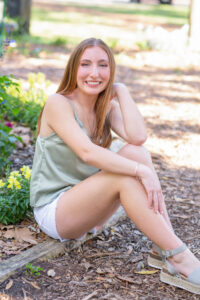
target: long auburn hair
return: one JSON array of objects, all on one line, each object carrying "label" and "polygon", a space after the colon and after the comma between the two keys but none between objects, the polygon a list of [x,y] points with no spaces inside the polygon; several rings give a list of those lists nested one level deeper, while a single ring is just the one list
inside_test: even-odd
[{"label": "long auburn hair", "polygon": [[[92,139],[94,143],[103,147],[109,147],[112,141],[111,128],[109,120],[107,114],[106,114],[109,102],[110,102],[112,91],[112,86],[114,81],[115,69],[115,62],[114,57],[109,47],[100,39],[92,38],[88,38],[90,39],[83,40],[73,51],[70,57],[66,66],[64,74],[60,84],[56,92],[62,95],[67,95],[72,93],[76,89],[77,85],[77,73],[81,57],[84,51],[88,48],[97,46],[103,49],[107,53],[109,61],[110,71],[110,78],[107,86],[98,96],[95,106],[96,122],[96,127]],[[38,119],[37,134],[39,134],[42,112],[43,112],[43,108]]]}]

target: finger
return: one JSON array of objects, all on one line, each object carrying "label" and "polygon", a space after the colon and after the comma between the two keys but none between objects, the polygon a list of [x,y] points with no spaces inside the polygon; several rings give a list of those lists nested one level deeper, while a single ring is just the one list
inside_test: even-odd
[{"label": "finger", "polygon": [[161,214],[165,213],[164,212],[164,198],[162,192],[162,191],[158,193],[158,210],[160,213]]},{"label": "finger", "polygon": [[157,213],[158,213],[158,192],[154,191],[153,196],[153,200],[154,212]]},{"label": "finger", "polygon": [[154,192],[150,191],[148,193],[148,207],[151,208],[152,208],[153,200],[153,193]]}]

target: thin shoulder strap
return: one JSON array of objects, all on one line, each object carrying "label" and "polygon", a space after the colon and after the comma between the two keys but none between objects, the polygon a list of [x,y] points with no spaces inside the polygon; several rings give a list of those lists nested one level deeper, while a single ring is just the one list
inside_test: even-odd
[{"label": "thin shoulder strap", "polygon": [[68,102],[72,105],[75,118],[81,127],[84,127],[81,121],[78,117],[76,109],[74,102],[70,99],[66,97],[65,97]]}]

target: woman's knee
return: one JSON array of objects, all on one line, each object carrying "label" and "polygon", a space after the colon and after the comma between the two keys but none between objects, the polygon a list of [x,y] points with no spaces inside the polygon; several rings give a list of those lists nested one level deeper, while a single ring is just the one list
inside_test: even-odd
[{"label": "woman's knee", "polygon": [[117,153],[129,159],[135,160],[144,164],[147,164],[151,162],[151,158],[150,154],[147,149],[143,146],[138,146],[130,144],[128,144],[126,145]]},{"label": "woman's knee", "polygon": [[129,176],[123,175],[125,176],[121,176],[118,186],[119,188],[119,193],[120,193],[125,190],[126,192],[128,188],[129,190],[129,187],[133,188],[135,186],[136,190],[138,188],[140,188],[141,184],[139,180],[138,181],[138,177]]}]

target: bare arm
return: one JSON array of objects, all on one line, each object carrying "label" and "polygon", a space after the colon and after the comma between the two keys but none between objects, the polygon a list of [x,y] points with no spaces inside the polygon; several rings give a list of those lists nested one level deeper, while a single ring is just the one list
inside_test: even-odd
[{"label": "bare arm", "polygon": [[161,201],[161,188],[158,180],[151,170],[151,169],[144,165],[126,158],[116,153],[114,153],[107,149],[105,149],[92,143],[88,136],[85,134],[78,124],[74,117],[73,108],[62,95],[52,95],[47,101],[44,112],[49,127],[60,136],[61,139],[85,162],[93,166],[108,172],[131,176],[139,176],[146,190],[149,204],[153,203],[156,208],[155,203]]},{"label": "bare arm", "polygon": [[118,83],[113,85],[114,92],[114,96],[116,96],[118,101],[112,100],[111,103],[110,117],[111,125],[112,129],[120,136],[130,144],[139,145],[143,144],[147,138],[145,126],[143,119],[138,109],[129,92],[127,87],[124,84]]},{"label": "bare arm", "polygon": [[135,176],[135,172],[137,164],[137,162],[127,159],[119,155],[99,146],[95,145],[83,131],[80,127],[75,119],[72,106],[63,96],[59,95],[52,95],[47,101],[44,112],[49,127],[58,134],[63,141],[85,162],[98,168],[103,170],[115,173],[133,176]]}]

